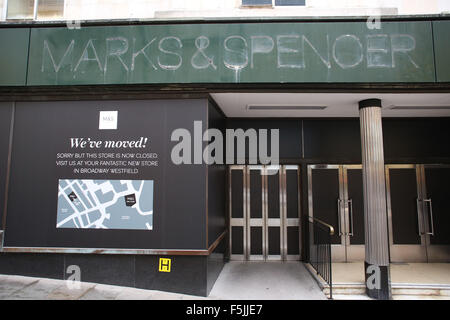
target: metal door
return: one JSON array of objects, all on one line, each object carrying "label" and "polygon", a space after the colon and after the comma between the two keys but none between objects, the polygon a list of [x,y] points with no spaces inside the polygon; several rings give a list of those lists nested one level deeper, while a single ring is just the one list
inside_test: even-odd
[{"label": "metal door", "polygon": [[246,172],[247,171],[245,166],[231,166],[229,169],[228,181],[229,189],[229,218],[230,216],[229,225],[229,240],[230,260],[247,260],[247,250],[248,246],[247,241],[247,237],[246,200],[247,196],[246,185],[247,185],[246,180],[247,179]]},{"label": "metal door", "polygon": [[246,216],[247,220],[247,227],[246,232],[248,248],[247,251],[247,260],[264,260],[267,254],[265,245],[267,233],[265,233],[267,222],[267,214],[265,206],[266,198],[266,193],[267,187],[265,182],[264,167],[262,166],[247,166],[247,196],[246,201],[247,212]]},{"label": "metal door", "polygon": [[342,168],[338,165],[310,165],[308,168],[308,196],[309,216],[321,220],[334,227],[335,233],[331,236],[332,252],[332,261],[341,262],[346,260],[345,243],[345,237],[342,226],[343,212],[342,208],[343,192],[341,179],[342,175]]},{"label": "metal door", "polygon": [[424,222],[424,217],[421,184],[421,173],[420,166],[411,164],[407,165],[386,165],[386,184],[387,206],[389,233],[390,255],[391,262],[427,262],[426,239]]},{"label": "metal door", "polygon": [[343,188],[344,192],[344,206],[345,226],[344,226],[346,242],[346,262],[363,261],[365,257],[365,247],[364,208],[362,170],[362,165],[344,165],[342,171],[343,176],[342,180],[344,184]]},{"label": "metal door", "polygon": [[299,166],[231,166],[229,175],[230,223],[230,260],[300,260],[300,219],[299,210],[300,206],[299,187]]},{"label": "metal door", "polygon": [[266,210],[266,220],[264,233],[266,234],[266,240],[265,244],[266,250],[265,258],[268,260],[282,260],[282,254],[284,250],[283,245],[284,241],[282,233],[282,230],[284,226],[284,213],[283,192],[282,188],[283,184],[283,171],[280,172],[280,166],[272,166],[264,168],[264,179],[266,200],[264,205]]},{"label": "metal door", "polygon": [[450,262],[450,189],[449,185],[450,179],[450,165],[419,165],[421,180],[421,188],[422,194],[418,201],[423,213],[423,229],[420,231],[425,235],[425,240],[428,262]]},{"label": "metal door", "polygon": [[300,222],[301,203],[300,198],[300,170],[298,165],[287,165],[282,167],[282,185],[283,195],[282,200],[283,206],[283,227],[282,231],[283,241],[283,260],[300,260],[301,243],[300,241],[301,237]]},{"label": "metal door", "polygon": [[360,261],[364,259],[364,210],[362,188],[362,165],[309,165],[308,171],[309,216],[321,220],[330,225],[334,228],[336,232],[331,238],[332,248],[332,261],[337,262],[341,262]]}]

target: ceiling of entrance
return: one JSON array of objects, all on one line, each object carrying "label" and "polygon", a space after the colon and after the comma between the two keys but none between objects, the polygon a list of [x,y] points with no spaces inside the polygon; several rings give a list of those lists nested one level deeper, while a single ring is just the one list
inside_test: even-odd
[{"label": "ceiling of entrance", "polygon": [[352,117],[358,117],[358,102],[365,99],[378,98],[382,100],[383,107],[382,112],[383,117],[450,117],[450,93],[427,94],[423,93],[418,94],[404,93],[399,94],[373,93],[366,94],[362,93],[214,93],[210,94],[228,117]]}]

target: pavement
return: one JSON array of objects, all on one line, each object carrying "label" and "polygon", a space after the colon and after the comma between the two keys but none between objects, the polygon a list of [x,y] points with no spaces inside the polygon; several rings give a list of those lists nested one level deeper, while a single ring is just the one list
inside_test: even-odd
[{"label": "pavement", "polygon": [[193,300],[206,299],[201,297],[158,291],[116,286],[82,282],[78,283],[80,287],[70,287],[73,283],[63,280],[59,280],[8,275],[0,275],[0,300]]},{"label": "pavement", "polygon": [[[208,297],[197,296],[151,290],[83,282],[73,283],[69,281],[9,275],[0,275],[0,300],[328,300],[316,281],[302,263],[296,262],[239,262],[233,261],[226,263]],[[410,299],[419,300],[449,300],[450,296],[443,296],[400,294],[392,297],[396,300],[406,300]],[[346,268],[337,269],[333,275],[341,275],[336,279],[354,281],[359,279],[348,279],[356,274],[360,276],[358,272],[348,272],[361,267],[356,264],[352,265],[347,264]],[[372,300],[364,294],[340,294],[336,292],[333,296],[334,300]],[[415,277],[408,277],[409,282],[417,278],[423,280],[425,276],[430,283],[432,279],[420,268],[413,268]],[[441,265],[423,266],[448,275],[448,265]],[[410,268],[406,264],[401,268]],[[79,287],[73,287],[75,283]]]},{"label": "pavement", "polygon": [[296,262],[243,262],[231,261],[225,265],[210,294],[209,299],[256,300],[325,300],[327,299],[315,280],[310,274],[302,263]]},{"label": "pavement", "polygon": [[8,275],[0,275],[0,300],[229,300],[327,300],[316,282],[311,276],[302,263],[294,262],[269,262],[265,263],[253,262],[229,262],[225,266],[208,297],[203,297],[158,291],[82,282],[77,283],[79,288],[70,287],[74,283],[69,281]]}]

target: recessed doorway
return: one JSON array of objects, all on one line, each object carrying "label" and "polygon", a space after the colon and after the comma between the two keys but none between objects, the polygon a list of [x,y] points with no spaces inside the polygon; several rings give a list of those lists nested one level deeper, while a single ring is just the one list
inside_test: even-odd
[{"label": "recessed doorway", "polygon": [[247,260],[260,261],[275,260],[273,261],[300,260],[300,220],[299,165],[280,165],[273,166],[252,165],[248,166],[229,166],[229,180],[230,250],[230,260]]}]

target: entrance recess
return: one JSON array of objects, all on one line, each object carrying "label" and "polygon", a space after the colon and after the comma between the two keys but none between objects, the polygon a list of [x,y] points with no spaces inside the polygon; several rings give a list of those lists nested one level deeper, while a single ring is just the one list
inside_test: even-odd
[{"label": "entrance recess", "polygon": [[336,230],[335,234],[331,237],[332,249],[332,262],[341,262],[362,261],[365,255],[364,242],[364,215],[362,171],[362,165],[308,165],[308,196],[309,216],[321,220],[330,225]]},{"label": "entrance recess", "polygon": [[450,165],[420,165],[411,164],[407,165],[386,165],[386,180],[391,262],[450,262],[450,189],[448,185],[450,178]]},{"label": "entrance recess", "polygon": [[230,260],[300,260],[300,220],[299,169],[298,165],[268,166],[229,166],[229,188],[230,240]]}]

